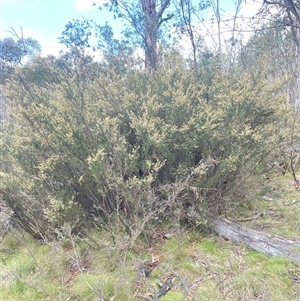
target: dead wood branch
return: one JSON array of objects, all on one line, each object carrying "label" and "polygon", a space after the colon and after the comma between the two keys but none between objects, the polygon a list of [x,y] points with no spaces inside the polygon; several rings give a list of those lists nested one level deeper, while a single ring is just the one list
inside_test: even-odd
[{"label": "dead wood branch", "polygon": [[221,236],[226,238],[235,243],[243,243],[249,248],[268,255],[273,256],[284,256],[290,259],[297,264],[300,265],[300,238],[287,238],[258,231],[254,230],[238,224],[227,219],[210,214],[209,217],[213,224],[215,231]]}]

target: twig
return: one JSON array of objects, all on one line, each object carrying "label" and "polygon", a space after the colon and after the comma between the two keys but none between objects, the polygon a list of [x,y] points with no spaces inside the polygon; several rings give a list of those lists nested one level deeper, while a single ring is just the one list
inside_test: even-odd
[{"label": "twig", "polygon": [[259,218],[264,215],[264,212],[259,212],[261,213],[256,213],[256,214],[252,216],[247,218],[237,219],[233,219],[227,218],[230,220],[234,222],[241,222],[254,220]]},{"label": "twig", "polygon": [[195,280],[190,287],[192,289],[196,288],[196,287],[205,282],[215,277],[217,275],[210,275],[206,277],[198,280]]},{"label": "twig", "polygon": [[295,204],[300,201],[298,200],[300,199],[296,199],[294,200],[290,203],[286,203],[282,201],[282,204],[285,206],[290,206]]}]

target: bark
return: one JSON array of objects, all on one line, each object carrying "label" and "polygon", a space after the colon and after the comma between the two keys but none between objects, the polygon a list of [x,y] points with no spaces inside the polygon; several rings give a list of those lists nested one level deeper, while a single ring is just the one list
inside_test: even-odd
[{"label": "bark", "polygon": [[258,231],[251,229],[233,222],[225,218],[218,217],[210,214],[210,218],[213,224],[215,230],[219,235],[224,237],[235,243],[243,243],[249,248],[254,250],[274,257],[279,256],[283,256],[287,257],[300,266],[300,238],[287,238]]},{"label": "bark", "polygon": [[[164,12],[170,4],[171,0],[163,0],[159,1],[155,0],[135,0],[137,1],[129,0],[110,0],[113,8],[114,13],[121,14],[124,19],[128,21],[130,25],[143,40],[143,42],[145,49],[145,66],[147,74],[152,72],[152,71],[157,69],[158,61],[157,48],[158,30],[162,24],[172,18],[174,14],[170,14],[165,17],[163,17]],[[143,29],[139,23],[140,19],[136,17],[142,13],[145,23]],[[141,4],[141,12],[140,10],[140,6],[136,4]]]},{"label": "bark", "polygon": [[142,7],[144,12],[145,18],[145,47],[146,55],[145,60],[146,69],[147,71],[150,67],[151,68],[155,70],[157,69],[157,42],[156,44],[157,38],[157,19],[156,4],[156,0],[142,0]]},{"label": "bark", "polygon": [[170,0],[165,0],[157,12],[156,7],[156,0],[142,0],[142,7],[145,18],[145,61],[146,71],[149,72],[152,70],[157,70],[157,39],[158,29],[163,22],[171,18],[171,16],[163,19],[162,16],[165,10],[170,4]]}]

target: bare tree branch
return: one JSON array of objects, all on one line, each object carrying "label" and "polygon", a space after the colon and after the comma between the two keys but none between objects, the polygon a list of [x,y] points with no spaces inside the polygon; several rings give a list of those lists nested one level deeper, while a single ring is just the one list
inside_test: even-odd
[{"label": "bare tree branch", "polygon": [[160,19],[161,18],[163,13],[168,6],[169,6],[170,2],[170,0],[166,0],[163,4],[159,10],[157,14],[157,19]]}]

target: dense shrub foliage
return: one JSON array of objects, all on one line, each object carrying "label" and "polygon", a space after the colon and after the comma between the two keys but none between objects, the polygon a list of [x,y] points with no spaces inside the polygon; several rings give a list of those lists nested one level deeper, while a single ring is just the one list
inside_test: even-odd
[{"label": "dense shrub foliage", "polygon": [[129,232],[133,221],[139,218],[166,218],[187,207],[223,212],[230,195],[257,167],[262,165],[278,151],[285,125],[285,109],[284,99],[280,93],[280,83],[268,81],[262,72],[233,74],[224,74],[217,68],[209,72],[214,74],[210,86],[195,81],[193,71],[188,69],[180,58],[171,55],[164,60],[161,70],[149,77],[142,71],[128,70],[126,74],[120,75],[93,62],[87,58],[73,60],[69,58],[51,59],[41,59],[17,71],[10,84],[8,96],[10,115],[1,147],[3,162],[1,166],[1,197],[6,204],[11,207],[23,228],[36,237],[50,233],[52,229],[69,222],[76,230],[86,221],[105,223],[118,216]]}]

